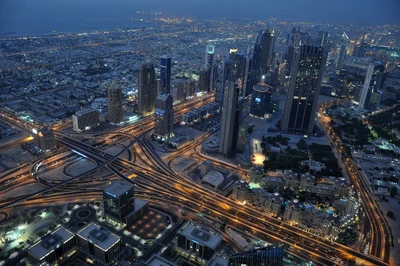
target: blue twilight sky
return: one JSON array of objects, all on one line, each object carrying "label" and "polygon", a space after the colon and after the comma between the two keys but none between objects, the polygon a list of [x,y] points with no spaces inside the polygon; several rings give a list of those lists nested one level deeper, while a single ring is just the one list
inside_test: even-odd
[{"label": "blue twilight sky", "polygon": [[138,10],[151,11],[159,11],[172,15],[182,15],[200,18],[211,18],[219,16],[232,17],[251,17],[257,19],[264,19],[275,18],[279,20],[294,21],[309,21],[319,23],[372,25],[379,25],[389,23],[395,23],[400,24],[400,0],[240,0],[114,0],[0,0],[0,35],[6,32],[19,31],[31,32],[35,31],[40,32],[41,28],[52,27],[56,29],[65,30],[66,25],[73,28],[80,28],[79,23],[87,23],[88,28],[101,26],[94,23],[113,24],[109,27],[118,26],[124,26],[127,21],[134,16],[134,12]]}]

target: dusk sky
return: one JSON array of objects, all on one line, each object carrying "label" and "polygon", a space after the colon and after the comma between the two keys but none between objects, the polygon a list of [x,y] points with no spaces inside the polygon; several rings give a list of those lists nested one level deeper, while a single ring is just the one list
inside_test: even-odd
[{"label": "dusk sky", "polygon": [[79,16],[86,12],[105,12],[116,13],[121,10],[127,11],[146,10],[162,11],[171,14],[203,17],[226,16],[242,16],[267,19],[273,17],[280,20],[309,21],[335,23],[379,24],[400,22],[400,0],[394,0],[278,0],[249,0],[243,1],[221,0],[148,0],[144,1],[138,0],[0,0],[0,16],[12,15],[18,17],[29,12],[33,16],[37,14],[43,15],[63,12],[63,15]]},{"label": "dusk sky", "polygon": [[134,12],[138,10],[151,11],[162,11],[165,15],[188,16],[203,19],[223,16],[231,18],[240,17],[250,17],[256,19],[266,19],[275,18],[282,21],[297,22],[314,22],[318,24],[328,23],[335,24],[375,25],[390,24],[400,24],[400,0],[338,0],[334,1],[322,0],[254,0],[238,1],[224,0],[91,0],[0,0],[0,34],[15,32],[28,35],[39,34],[53,30],[73,32],[74,31],[99,29],[131,26],[131,18],[136,16]]}]

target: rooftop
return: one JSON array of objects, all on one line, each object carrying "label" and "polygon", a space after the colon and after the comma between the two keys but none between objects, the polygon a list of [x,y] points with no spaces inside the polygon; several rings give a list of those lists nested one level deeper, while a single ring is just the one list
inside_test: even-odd
[{"label": "rooftop", "polygon": [[105,192],[109,195],[110,195],[114,197],[119,197],[133,187],[133,184],[128,183],[123,181],[115,181],[109,186],[105,188]]},{"label": "rooftop", "polygon": [[148,266],[176,266],[176,264],[156,254],[153,254],[150,259],[146,262]]},{"label": "rooftop", "polygon": [[197,242],[212,249],[216,249],[221,242],[222,240],[222,236],[205,228],[201,227],[200,226],[190,222],[188,222],[179,230],[179,234],[184,236],[189,239],[190,239],[195,242]]},{"label": "rooftop", "polygon": [[92,223],[90,223],[85,227],[78,232],[77,235],[87,240],[100,248],[105,251],[106,251],[119,241],[120,241],[120,237],[116,235],[96,224]]},{"label": "rooftop", "polygon": [[58,246],[74,237],[74,234],[68,230],[62,227],[61,227],[52,233],[45,236],[44,238],[37,242],[29,248],[28,252],[39,260],[41,260],[52,250],[56,249]]},{"label": "rooftop", "polygon": [[91,108],[88,108],[80,110],[75,113],[76,116],[79,116],[93,112],[97,112],[97,110]]}]

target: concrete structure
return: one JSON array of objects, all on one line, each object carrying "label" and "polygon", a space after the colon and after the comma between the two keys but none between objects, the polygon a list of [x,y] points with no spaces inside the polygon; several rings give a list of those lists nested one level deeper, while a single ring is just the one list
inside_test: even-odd
[{"label": "concrete structure", "polygon": [[154,254],[146,261],[146,265],[149,266],[176,266],[178,265],[164,258],[159,255],[155,254]]},{"label": "concrete structure", "polygon": [[204,265],[208,260],[212,258],[215,252],[219,251],[223,237],[223,236],[204,227],[202,227],[192,222],[187,222],[178,230],[177,235],[177,251],[183,255],[190,258],[199,263]]},{"label": "concrete structure", "polygon": [[62,227],[60,227],[53,232],[45,236],[30,247],[28,249],[28,260],[34,265],[44,262],[51,264],[55,263],[61,256],[63,256],[76,246],[77,240],[74,234],[68,230]]},{"label": "concrete structure", "polygon": [[261,57],[260,62],[260,68],[261,74],[263,73],[267,73],[270,69],[274,70],[273,61],[274,53],[275,33],[269,29],[267,29],[262,35]]},{"label": "concrete structure", "polygon": [[86,130],[89,130],[98,126],[99,124],[99,111],[91,108],[87,108],[79,111],[72,115],[73,129],[73,130],[78,132]]},{"label": "concrete structure", "polygon": [[113,83],[111,87],[108,90],[108,120],[112,123],[117,124],[121,122],[122,122],[122,92],[121,88],[116,87],[115,83]]},{"label": "concrete structure", "polygon": [[293,75],[291,75],[290,85],[285,105],[281,128],[283,132],[298,133],[312,133],[314,124],[315,114],[318,103],[318,99],[320,87],[322,81],[323,69],[325,65],[326,57],[324,52],[324,48],[308,45],[304,45],[296,48],[293,70]]},{"label": "concrete structure", "polygon": [[138,76],[138,113],[144,117],[155,113],[155,104],[157,92],[156,77],[153,64],[149,63],[146,63],[141,66]]},{"label": "concrete structure", "polygon": [[155,134],[163,139],[170,139],[173,135],[174,116],[173,103],[173,97],[169,94],[160,93],[157,97],[156,102],[155,123],[154,134]]},{"label": "concrete structure", "polygon": [[35,146],[39,151],[46,152],[50,151],[55,148],[56,144],[53,132],[52,130],[47,128],[48,127],[45,127],[36,133],[34,137]]},{"label": "concrete structure", "polygon": [[379,108],[381,97],[382,91],[381,93],[381,88],[383,84],[384,73],[385,69],[385,65],[378,61],[376,61],[369,64],[361,93],[360,95],[358,108],[373,111]]},{"label": "concrete structure", "polygon": [[213,72],[214,56],[214,52],[215,48],[214,45],[207,45],[206,47],[205,66],[208,75],[207,90],[209,92],[214,90],[213,85]]},{"label": "concrete structure", "polygon": [[242,203],[246,201],[248,198],[248,193],[250,192],[249,187],[249,186],[245,181],[241,180],[242,181],[238,181],[234,184],[233,189],[231,196],[232,199],[236,201],[238,201]]},{"label": "concrete structure", "polygon": [[80,249],[84,252],[90,257],[94,259],[104,265],[110,265],[119,257],[120,253],[121,245],[121,238],[108,230],[92,222],[86,226],[77,233],[78,243]]}]

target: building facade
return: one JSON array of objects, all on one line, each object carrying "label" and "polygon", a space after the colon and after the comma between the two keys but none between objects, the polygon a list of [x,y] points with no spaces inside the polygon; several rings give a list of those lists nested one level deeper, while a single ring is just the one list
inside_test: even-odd
[{"label": "building facade", "polygon": [[138,113],[144,117],[150,115],[154,114],[155,110],[155,103],[157,92],[156,77],[153,64],[149,63],[145,63],[147,64],[142,65],[139,72],[138,77]]},{"label": "building facade", "polygon": [[53,132],[52,130],[47,128],[48,127],[44,127],[44,128],[37,132],[37,133],[34,137],[34,139],[35,145],[38,150],[42,152],[46,152],[50,151],[56,147],[56,143]]},{"label": "building facade", "polygon": [[173,103],[172,95],[168,94],[160,93],[157,97],[156,102],[155,123],[154,134],[158,135],[164,139],[170,139],[173,135],[174,116]]},{"label": "building facade", "polygon": [[160,74],[161,88],[161,92],[169,94],[171,90],[171,77],[172,63],[172,59],[170,56],[164,55],[160,58]]},{"label": "building facade", "polygon": [[326,57],[324,52],[324,48],[316,46],[304,45],[297,48],[293,68],[293,74],[291,77],[289,89],[284,110],[281,128],[282,132],[297,133],[312,133],[314,124],[315,114],[318,103],[318,99]]},{"label": "building facade", "polygon": [[117,87],[113,84],[108,90],[108,120],[112,123],[117,124],[121,122],[122,122],[123,117],[122,110],[122,102],[123,104],[122,97],[122,89]]},{"label": "building facade", "polygon": [[251,101],[250,113],[251,115],[264,118],[269,112],[271,97],[272,87],[266,84],[262,84],[260,83],[253,86]]},{"label": "building facade", "polygon": [[103,194],[103,203],[105,216],[110,219],[116,222],[121,223],[125,223],[125,217],[135,209],[134,194],[134,187],[132,184],[122,181],[116,181],[109,186],[104,189]]},{"label": "building facade", "polygon": [[86,108],[88,109],[81,110],[72,115],[73,129],[73,130],[78,132],[86,130],[89,130],[98,126],[99,124],[99,111],[91,108]]},{"label": "building facade", "polygon": [[242,265],[251,266],[283,266],[283,246],[279,245],[277,246],[270,246],[248,251],[243,252],[234,254],[229,257],[228,266],[244,266]]}]

